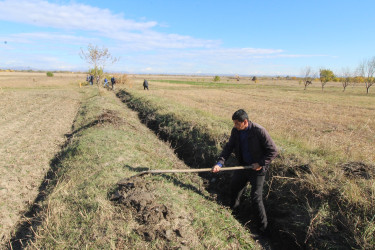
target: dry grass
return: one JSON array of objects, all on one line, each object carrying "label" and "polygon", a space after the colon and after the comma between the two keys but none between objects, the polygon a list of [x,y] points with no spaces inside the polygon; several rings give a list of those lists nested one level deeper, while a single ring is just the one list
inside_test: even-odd
[{"label": "dry grass", "polygon": [[118,74],[116,75],[115,76],[116,80],[116,84],[121,84],[125,85],[130,88],[132,88],[132,83],[128,75],[126,74]]},{"label": "dry grass", "polygon": [[[373,246],[374,221],[366,215],[373,210],[375,198],[375,187],[373,179],[352,179],[346,176],[339,164],[348,161],[374,162],[375,98],[373,94],[365,95],[364,87],[348,88],[344,94],[339,84],[332,84],[322,92],[319,84],[315,83],[305,91],[297,82],[260,79],[256,85],[248,78],[239,80],[223,77],[220,84],[202,85],[212,81],[214,77],[144,76],[133,75],[128,78],[133,84],[132,92],[157,101],[167,100],[167,107],[181,116],[189,116],[197,126],[204,124],[204,114],[209,115],[212,121],[225,121],[224,124],[210,125],[209,130],[217,130],[221,133],[229,133],[231,115],[236,109],[243,108],[248,110],[251,120],[265,126],[284,151],[301,157],[293,163],[290,158],[280,159],[280,165],[290,168],[294,164],[306,164],[313,173],[290,178],[306,189],[310,188],[325,197],[329,197],[331,190],[337,191],[342,211],[332,211],[330,201],[309,208],[310,223],[305,225],[307,230],[306,241],[314,237],[324,223],[330,222],[331,212],[345,213],[348,224],[359,246]],[[4,73],[0,74],[0,100],[2,104],[0,111],[0,171],[2,177],[0,184],[0,197],[2,201],[0,209],[1,226],[0,231],[1,241],[5,240],[21,214],[35,198],[41,181],[59,147],[64,141],[64,134],[69,131],[80,100],[78,83],[85,80],[85,74],[57,74],[53,77],[48,77],[43,73]],[[154,146],[155,151],[149,149],[148,140],[140,139],[138,133],[146,135],[147,129],[126,129],[120,144],[118,135],[113,135],[114,144],[108,145],[108,135],[101,131],[87,139],[85,156],[93,161],[78,162],[70,178],[61,183],[44,205],[46,216],[41,231],[37,235],[43,235],[37,245],[46,246],[49,239],[54,241],[51,245],[70,246],[73,241],[78,246],[96,246],[119,239],[118,235],[131,235],[123,224],[125,217],[117,208],[111,207],[106,198],[108,188],[124,170],[118,169],[118,163],[140,166],[147,165],[168,167],[170,163],[157,150],[167,151],[164,147]],[[108,156],[112,161],[124,153],[124,147],[127,151],[126,161],[122,158],[108,170]],[[86,211],[86,207],[93,204],[98,207],[98,218]],[[126,115],[128,121],[138,128],[136,114]],[[144,78],[149,79],[150,91],[143,91],[142,83]],[[193,81],[198,84],[167,83],[165,80]],[[83,190],[92,192],[92,198],[101,193],[91,204]],[[136,148],[128,145],[129,136],[135,136]],[[68,203],[72,201],[85,209],[72,209]],[[104,182],[99,177],[94,184],[91,179],[99,174],[103,174]],[[72,211],[71,218],[64,221],[62,215]],[[120,230],[113,233],[114,239],[107,239],[111,230]],[[106,179],[106,174],[116,172],[110,181]],[[43,230],[53,225],[57,231]],[[102,91],[100,95],[104,98],[110,92]],[[106,222],[109,226],[106,234],[103,226]],[[64,225],[69,219],[74,227]],[[75,224],[80,220],[87,228]],[[272,188],[283,188],[274,182]],[[122,244],[120,239],[112,248]],[[99,166],[97,170],[91,169],[92,165]],[[98,143],[103,143],[102,147],[96,149]],[[116,152],[116,157],[112,157],[110,152]],[[104,242],[93,242],[93,238]],[[86,164],[86,170],[79,168]],[[72,191],[73,184],[78,187]],[[181,112],[185,106],[187,112]],[[130,242],[124,242],[124,248]],[[141,141],[148,141],[144,146]],[[73,230],[83,230],[78,233]],[[55,203],[48,202],[55,199]],[[46,233],[53,232],[53,236]],[[76,178],[75,184],[71,181]]]},{"label": "dry grass", "polygon": [[[229,120],[233,112],[239,108],[243,108],[248,111],[251,120],[260,124],[268,129],[273,136],[281,140],[301,143],[307,149],[311,151],[319,151],[323,154],[335,153],[344,161],[364,161],[368,163],[375,162],[374,146],[375,142],[375,108],[374,95],[366,95],[363,87],[348,88],[344,94],[339,83],[327,85],[326,90],[322,93],[319,83],[305,91],[296,81],[286,81],[264,80],[257,84],[249,84],[240,82],[239,87],[227,87],[213,88],[183,84],[175,84],[160,82],[155,79],[150,82],[150,94],[166,98],[186,106],[206,111],[216,116],[225,117]],[[135,90],[142,90],[142,79],[134,78]],[[230,79],[234,84],[236,79]],[[203,81],[212,79],[201,79]]]},{"label": "dry grass", "polygon": [[[41,223],[26,249],[59,249],[63,248],[84,249],[174,249],[180,247],[190,249],[239,249],[248,248],[255,249],[255,245],[250,235],[233,217],[227,210],[221,208],[209,199],[207,191],[197,191],[203,182],[198,176],[186,175],[145,176],[137,180],[131,179],[137,193],[136,198],[147,197],[136,203],[134,198],[129,198],[128,203],[112,202],[108,199],[118,188],[115,183],[122,178],[134,175],[144,168],[168,169],[173,168],[188,168],[185,164],[177,158],[169,144],[162,141],[139,121],[138,114],[126,108],[111,91],[99,96],[94,88],[88,87],[84,90],[86,94],[74,125],[74,135],[60,156],[54,179],[49,184],[50,192],[44,201],[38,204],[42,208],[40,213]],[[160,222],[146,222],[150,219],[159,217],[149,214],[164,206],[168,208],[168,216],[164,215]],[[162,235],[167,234],[168,228],[182,228],[181,237],[167,239]],[[143,232],[156,237],[151,240]],[[147,199],[148,195],[155,195],[155,199]]]},{"label": "dry grass", "polygon": [[[320,85],[317,83],[306,91],[295,81],[282,81],[262,80],[256,84],[240,83],[221,84],[211,83],[205,79],[189,79],[176,77],[167,81],[160,77],[149,77],[150,91],[142,91],[142,80],[135,76],[134,81],[136,87],[129,91],[139,102],[148,103],[147,106],[157,108],[157,112],[173,114],[176,118],[194,124],[206,126],[222,137],[230,132],[232,113],[241,107],[248,111],[251,120],[267,128],[281,150],[281,157],[275,160],[275,167],[271,169],[270,195],[267,201],[270,205],[269,209],[275,211],[278,205],[284,202],[284,209],[290,211],[300,219],[291,218],[275,227],[285,227],[284,231],[299,244],[326,247],[340,247],[345,241],[353,247],[372,248],[375,243],[370,234],[374,232],[373,216],[375,200],[373,164],[375,160],[374,148],[375,144],[375,109],[374,94],[366,95],[363,86],[350,87],[343,93],[340,84],[334,82],[322,92]],[[347,175],[344,165],[352,161],[351,168],[356,176],[352,177]],[[357,166],[366,166],[367,170],[358,173]],[[338,240],[324,240],[325,235],[329,235]],[[334,233],[345,225],[340,236]],[[205,117],[195,118],[198,113],[204,114]],[[218,122],[218,124],[210,124],[209,120]]]},{"label": "dry grass", "polygon": [[17,88],[15,89],[24,88],[38,88],[42,87],[53,88],[65,88],[68,86],[79,87],[79,82],[85,82],[86,74],[64,73],[54,73],[54,77],[47,77],[45,73],[39,73],[17,72],[0,72],[0,86],[3,90],[7,88]]},{"label": "dry grass", "polygon": [[0,101],[2,105],[0,112],[0,173],[1,177],[0,186],[0,219],[1,223],[0,238],[2,242],[8,238],[12,229],[20,219],[20,215],[32,204],[38,193],[38,189],[45,174],[49,168],[50,161],[59,150],[65,139],[64,134],[69,132],[78,107],[79,95],[77,91],[68,87],[75,77],[66,77],[47,78],[45,74],[0,73],[0,85],[3,89],[0,93]]}]

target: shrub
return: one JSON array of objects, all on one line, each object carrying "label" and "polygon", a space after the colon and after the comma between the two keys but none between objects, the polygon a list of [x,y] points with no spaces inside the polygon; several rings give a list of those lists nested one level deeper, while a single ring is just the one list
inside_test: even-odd
[{"label": "shrub", "polygon": [[131,81],[130,80],[127,74],[118,74],[120,75],[115,75],[116,81],[117,79],[116,83],[121,84],[127,84]]},{"label": "shrub", "polygon": [[214,78],[214,82],[216,82],[220,81],[220,77],[216,75]]},{"label": "shrub", "polygon": [[53,72],[48,72],[46,73],[47,77],[53,77],[54,76]]}]

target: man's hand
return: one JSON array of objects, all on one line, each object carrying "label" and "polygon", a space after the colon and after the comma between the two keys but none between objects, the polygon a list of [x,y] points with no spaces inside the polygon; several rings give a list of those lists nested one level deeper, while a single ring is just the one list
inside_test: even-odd
[{"label": "man's hand", "polygon": [[214,165],[216,166],[213,166],[211,171],[214,173],[216,173],[220,171],[221,167],[218,165]]},{"label": "man's hand", "polygon": [[253,168],[252,169],[256,171],[258,171],[262,169],[264,167],[261,166],[257,163],[253,163],[252,166]]}]

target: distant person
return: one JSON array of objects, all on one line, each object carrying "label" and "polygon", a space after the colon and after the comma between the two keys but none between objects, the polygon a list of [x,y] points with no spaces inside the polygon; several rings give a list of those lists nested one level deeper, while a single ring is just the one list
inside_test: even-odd
[{"label": "distant person", "polygon": [[115,89],[116,80],[115,77],[113,77],[111,78],[112,90],[116,90]]},{"label": "distant person", "polygon": [[266,173],[272,160],[277,156],[277,149],[275,144],[266,130],[261,126],[250,121],[246,112],[242,109],[235,111],[232,117],[234,125],[229,140],[224,147],[215,166],[212,167],[212,173],[218,173],[234,150],[238,163],[243,166],[252,166],[252,169],[240,170],[234,171],[232,176],[230,188],[231,194],[231,208],[234,209],[238,208],[240,204],[240,199],[242,194],[246,188],[248,181],[251,185],[251,199],[252,211],[255,216],[261,233],[266,233],[268,223],[263,201],[263,187]]},{"label": "distant person", "polygon": [[93,85],[94,77],[93,75],[90,75],[90,85]]},{"label": "distant person", "polygon": [[145,78],[143,84],[144,90],[148,89],[146,90],[149,90],[148,86],[148,82]]},{"label": "distant person", "polygon": [[108,81],[106,77],[104,80],[104,86],[103,86],[105,89],[106,85],[109,89]]}]

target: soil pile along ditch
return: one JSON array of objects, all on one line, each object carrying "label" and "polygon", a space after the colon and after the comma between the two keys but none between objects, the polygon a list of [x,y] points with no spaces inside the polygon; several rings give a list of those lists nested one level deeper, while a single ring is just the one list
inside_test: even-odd
[{"label": "soil pile along ditch", "polygon": [[191,216],[180,214],[178,215],[173,212],[173,208],[165,204],[159,203],[157,195],[153,192],[156,187],[154,182],[145,181],[145,179],[141,177],[137,177],[132,179],[127,183],[123,183],[111,198],[112,201],[115,201],[119,204],[132,211],[132,214],[137,223],[137,227],[134,231],[145,240],[150,242],[160,240],[165,240],[169,242],[175,242],[173,247],[184,248],[187,244],[190,247],[194,246],[198,241],[197,235],[187,226],[191,224]]},{"label": "soil pile along ditch", "polygon": [[375,176],[375,169],[373,166],[369,166],[361,162],[350,162],[346,163],[341,165],[341,166],[344,171],[346,176],[352,179],[358,178],[369,179],[374,178]]},{"label": "soil pile along ditch", "polygon": [[[271,168],[265,188],[265,204],[269,219],[272,243],[276,249],[292,248],[296,249],[331,248],[339,248],[343,249],[359,247],[359,241],[354,235],[352,230],[344,226],[352,223],[351,218],[346,216],[346,212],[352,213],[354,208],[347,206],[343,211],[340,204],[347,205],[338,190],[334,188],[323,192],[308,180],[317,177],[309,164],[301,164],[301,160],[293,155],[287,156],[281,154],[274,162]],[[228,137],[224,135],[213,137],[199,127],[188,122],[180,120],[173,112],[159,111],[156,104],[144,97],[121,90],[116,95],[131,108],[139,113],[139,118],[163,140],[170,142],[176,153],[187,165],[202,168],[210,167],[214,164],[220,148]],[[221,204],[228,205],[228,174],[221,173],[218,175],[204,174],[206,188],[217,200]],[[251,207],[249,193],[245,193],[242,204],[236,216],[241,223],[251,228],[252,221],[247,210]],[[363,167],[354,170],[353,167],[343,166],[344,171],[349,175],[357,175],[367,178],[369,170]],[[365,211],[359,211],[360,216],[368,216]]]}]

